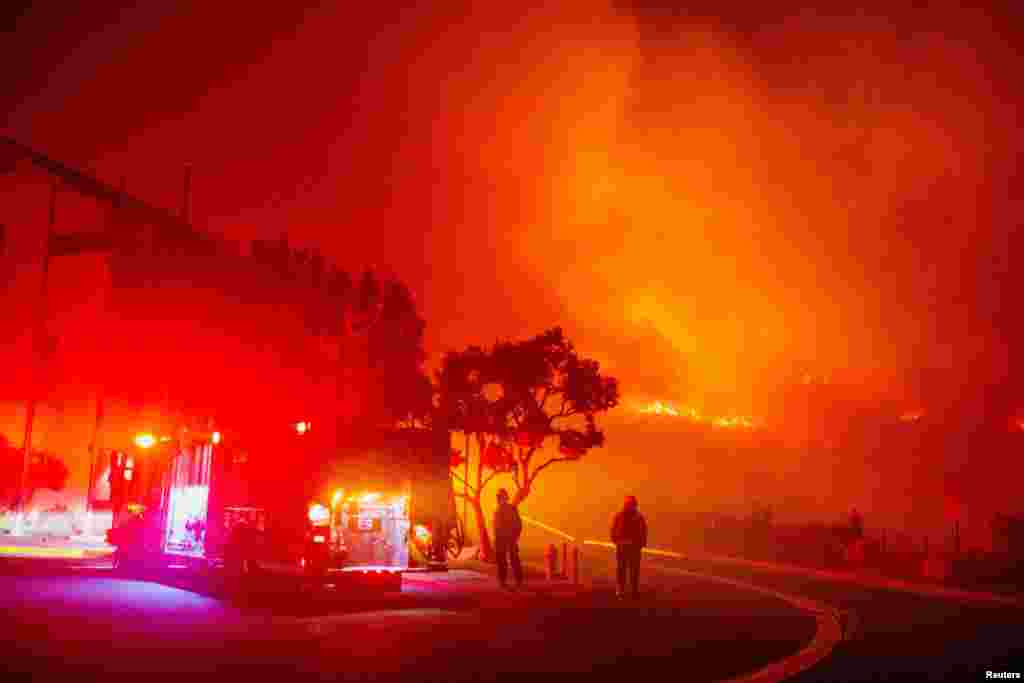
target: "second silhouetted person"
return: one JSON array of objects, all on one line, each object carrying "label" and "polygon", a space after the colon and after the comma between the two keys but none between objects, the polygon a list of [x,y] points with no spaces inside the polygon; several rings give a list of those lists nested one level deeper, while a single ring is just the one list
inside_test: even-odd
[{"label": "second silhouetted person", "polygon": [[522,530],[522,521],[517,508],[509,502],[509,495],[506,489],[502,488],[497,493],[498,506],[494,514],[494,525],[495,547],[499,581],[502,587],[507,587],[508,565],[510,561],[517,588],[521,586],[523,581],[523,572],[520,560],[518,543]]},{"label": "second silhouetted person", "polygon": [[616,547],[618,597],[623,598],[626,589],[627,575],[633,598],[638,597],[639,579],[639,572],[642,550],[647,545],[647,526],[644,517],[639,513],[637,499],[633,496],[627,496],[622,510],[615,515],[612,525],[611,538]]}]

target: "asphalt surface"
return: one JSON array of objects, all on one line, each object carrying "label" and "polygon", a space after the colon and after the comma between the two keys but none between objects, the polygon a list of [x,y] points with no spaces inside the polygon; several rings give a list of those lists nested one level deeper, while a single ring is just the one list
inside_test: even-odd
[{"label": "asphalt surface", "polygon": [[657,559],[647,564],[706,573],[744,581],[778,591],[802,595],[844,611],[844,625],[849,635],[819,664],[789,680],[801,683],[816,681],[969,681],[986,680],[986,671],[1024,673],[1024,609],[1006,606],[967,603],[956,600],[861,586],[851,582],[820,579],[705,561]]},{"label": "asphalt surface", "polygon": [[508,594],[494,589],[494,579],[462,570],[443,575],[408,577],[401,593],[381,596],[325,591],[314,596],[283,586],[268,586],[257,594],[229,598],[213,583],[196,582],[181,575],[156,581],[126,579],[84,562],[0,561],[0,637],[5,644],[4,663],[7,673],[31,674],[34,680],[74,674],[76,680],[139,672],[189,672],[233,677],[308,674],[362,678],[396,677],[405,680],[488,680],[499,674],[535,672],[576,672],[617,676],[666,675],[685,681],[718,680],[747,672],[799,650],[814,635],[815,621],[774,598],[669,573],[650,577],[638,602],[616,602],[609,583],[581,594],[551,589],[530,576],[525,591]]},{"label": "asphalt surface", "polygon": [[[1024,609],[978,604],[715,562],[644,558],[644,596],[633,604],[613,600],[611,552],[590,548],[584,553],[584,577],[596,590],[577,594],[530,576],[522,594],[496,592],[492,578],[460,570],[449,574],[458,581],[439,580],[443,575],[408,577],[401,594],[323,592],[314,596],[283,586],[267,586],[258,593],[230,597],[213,584],[173,574],[152,582],[119,578],[93,561],[75,563],[41,560],[0,560],[0,625],[5,671],[39,677],[66,674],[95,679],[101,673],[167,672],[341,675],[346,678],[393,676],[406,680],[487,680],[498,674],[537,672],[588,672],[629,676],[676,674],[683,681],[717,680],[742,675],[800,650],[814,634],[814,621],[778,600],[693,577],[688,572],[711,574],[809,598],[841,609],[847,636],[824,660],[791,681],[986,680],[984,672],[1020,672],[1024,666]],[[464,566],[493,572],[493,567],[470,562]]]}]

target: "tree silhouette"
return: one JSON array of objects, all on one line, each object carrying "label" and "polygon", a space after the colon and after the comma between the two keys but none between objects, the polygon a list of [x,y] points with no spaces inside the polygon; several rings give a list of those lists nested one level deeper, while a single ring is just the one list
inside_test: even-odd
[{"label": "tree silhouette", "polygon": [[347,347],[357,353],[355,363],[362,372],[357,373],[362,393],[361,414],[372,422],[387,425],[424,419],[430,410],[431,392],[429,380],[421,368],[426,356],[422,344],[425,323],[418,314],[413,297],[406,286],[398,282],[380,283],[371,271],[366,271],[360,283],[356,305],[347,314],[346,334],[355,342]]},{"label": "tree silhouette", "polygon": [[[515,489],[511,503],[517,505],[530,495],[541,472],[556,463],[580,460],[591,448],[603,446],[606,437],[597,424],[597,416],[618,405],[619,391],[617,379],[601,374],[597,361],[580,357],[561,329],[556,327],[528,340],[513,342],[498,342],[488,351],[475,347],[446,355],[437,374],[441,410],[445,410],[451,429],[469,434],[477,446],[475,461],[470,453],[461,454],[471,460],[472,491],[465,495],[474,509],[479,530],[482,556],[490,558],[490,541],[481,505],[483,492],[494,478],[502,474],[511,475]],[[543,450],[547,444],[557,444],[557,455]],[[455,468],[452,475],[461,482],[462,474]]]},{"label": "tree silhouette", "polygon": [[108,396],[140,394],[139,378],[161,367],[159,380],[171,397],[189,396],[195,410],[242,426],[269,415],[276,419],[361,420],[384,423],[424,418],[429,381],[422,372],[424,325],[409,291],[401,282],[383,282],[373,270],[366,270],[355,285],[350,275],[314,251],[297,250],[283,238],[252,242],[249,255],[201,233],[161,229],[144,251],[129,243],[110,259],[114,283],[109,358],[118,358],[116,371],[106,374]]}]

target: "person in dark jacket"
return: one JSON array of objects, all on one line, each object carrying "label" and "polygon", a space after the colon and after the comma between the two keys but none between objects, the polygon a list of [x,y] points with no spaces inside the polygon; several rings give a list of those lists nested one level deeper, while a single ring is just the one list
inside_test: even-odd
[{"label": "person in dark jacket", "polygon": [[620,599],[624,596],[628,576],[632,597],[636,598],[639,594],[639,572],[642,549],[647,545],[647,527],[645,519],[638,511],[638,503],[635,496],[627,496],[622,510],[615,515],[612,525],[611,538],[616,547],[617,567],[617,595]]},{"label": "person in dark jacket", "polygon": [[494,514],[494,527],[495,549],[498,568],[498,578],[502,587],[507,588],[508,565],[510,561],[517,588],[523,584],[523,572],[520,560],[518,543],[522,528],[522,522],[518,509],[509,503],[509,495],[506,489],[502,488],[497,493],[498,506]]}]

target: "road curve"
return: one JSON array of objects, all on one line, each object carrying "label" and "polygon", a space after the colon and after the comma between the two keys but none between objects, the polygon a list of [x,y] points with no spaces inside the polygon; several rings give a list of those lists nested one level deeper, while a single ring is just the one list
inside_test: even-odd
[{"label": "road curve", "polygon": [[691,558],[679,559],[659,558],[647,564],[659,564],[667,571],[685,570],[749,583],[763,588],[797,594],[832,607],[839,616],[845,635],[828,656],[790,679],[797,682],[891,680],[905,677],[912,680],[986,680],[986,672],[1021,672],[1024,655],[1020,634],[1024,632],[1024,609],[1007,601],[969,599],[953,591],[915,592],[899,589],[896,584],[884,588],[869,581],[858,583],[854,577],[830,577],[820,573],[802,572],[795,568],[782,571],[768,567]]},{"label": "road curve", "polygon": [[[832,651],[844,638],[843,621],[840,611],[826,604],[798,595],[760,586],[753,583],[714,575],[709,573],[699,573],[666,564],[665,560],[671,561],[683,559],[682,555],[669,551],[648,548],[646,554],[648,558],[654,557],[659,561],[647,562],[645,571],[662,581],[667,577],[685,576],[698,581],[709,582],[780,600],[812,616],[815,620],[816,630],[810,641],[799,650],[768,663],[756,670],[729,678],[721,683],[775,683],[792,677],[815,666],[830,655]],[[589,556],[594,561],[599,561],[601,549],[607,552],[604,558],[606,568],[610,568],[614,546],[608,542],[586,541],[585,545],[592,550]]]}]

